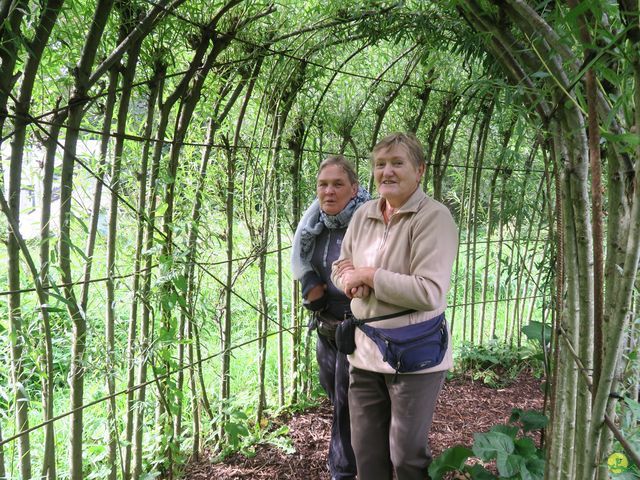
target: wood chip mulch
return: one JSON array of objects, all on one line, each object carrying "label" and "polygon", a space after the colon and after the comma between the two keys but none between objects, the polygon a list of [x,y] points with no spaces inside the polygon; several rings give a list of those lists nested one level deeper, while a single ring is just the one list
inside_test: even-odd
[{"label": "wood chip mulch", "polygon": [[[250,458],[237,454],[228,457],[221,463],[213,463],[209,457],[193,460],[187,465],[183,478],[190,480],[280,479],[285,480],[316,480],[329,479],[326,460],[331,421],[331,410],[328,402],[323,402],[320,406],[309,409],[302,413],[278,420],[289,427],[289,433],[296,451],[289,455],[271,445],[260,445],[256,447],[256,455]],[[543,395],[540,381],[523,372],[514,382],[503,388],[494,389],[465,377],[459,377],[446,381],[438,400],[429,442],[435,457],[445,449],[455,445],[472,446],[474,433],[487,431],[494,425],[507,422],[513,408],[543,410]]]}]

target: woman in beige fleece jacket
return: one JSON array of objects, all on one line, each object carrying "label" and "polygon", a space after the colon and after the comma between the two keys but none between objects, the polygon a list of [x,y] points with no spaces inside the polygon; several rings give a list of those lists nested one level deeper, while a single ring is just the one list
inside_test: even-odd
[{"label": "woman in beige fleece jacket", "polygon": [[[333,280],[351,299],[351,309],[356,318],[366,319],[411,309],[415,312],[370,324],[378,328],[392,328],[432,321],[444,313],[453,264],[457,250],[457,228],[449,211],[445,206],[427,196],[419,187],[425,168],[423,149],[416,136],[396,132],[386,137],[375,146],[372,153],[374,176],[380,198],[366,203],[354,215],[345,235],[339,260],[334,263]],[[447,350],[441,363],[431,368],[410,373],[398,373],[386,362],[376,344],[360,330],[356,329],[356,349],[349,357],[350,365],[349,405],[351,414],[352,443],[355,453],[359,480],[391,480],[394,470],[397,480],[424,480],[432,457],[428,441],[434,407],[447,370],[452,367],[451,342],[447,342]]]}]

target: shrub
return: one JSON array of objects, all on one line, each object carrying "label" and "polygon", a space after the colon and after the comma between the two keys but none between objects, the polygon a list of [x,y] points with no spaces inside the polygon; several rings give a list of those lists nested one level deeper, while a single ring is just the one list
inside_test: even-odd
[{"label": "shrub", "polygon": [[494,339],[484,345],[476,345],[466,342],[461,345],[458,352],[454,374],[469,375],[474,380],[479,380],[490,386],[495,388],[503,386],[511,382],[524,370],[528,369],[536,376],[541,376],[544,370],[542,350],[537,345],[527,344],[519,348]]},{"label": "shrub", "polygon": [[[496,425],[487,433],[474,433],[474,443],[472,449],[462,446],[455,446],[446,450],[439,456],[434,459],[429,469],[429,474],[433,480],[441,480],[446,473],[455,472],[461,478],[482,480],[505,479],[517,479],[540,480],[544,479],[544,457],[543,453],[526,433],[544,428],[547,423],[547,417],[537,412],[514,409],[507,425]],[[495,475],[480,464],[470,465],[465,464],[472,455],[486,462],[495,461],[499,477]]]}]

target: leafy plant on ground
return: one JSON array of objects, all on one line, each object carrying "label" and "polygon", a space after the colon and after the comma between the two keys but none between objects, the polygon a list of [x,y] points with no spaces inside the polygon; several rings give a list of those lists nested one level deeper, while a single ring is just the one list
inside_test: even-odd
[{"label": "leafy plant on ground", "polygon": [[271,422],[265,417],[260,425],[253,422],[253,412],[248,412],[240,405],[230,402],[225,402],[225,406],[215,420],[223,422],[223,429],[226,437],[224,442],[219,443],[220,449],[216,457],[216,461],[221,461],[233,453],[239,452],[248,457],[255,456],[255,447],[260,444],[270,444],[289,454],[295,451],[289,433],[289,427],[276,421]]},{"label": "leafy plant on ground", "polygon": [[515,379],[524,370],[529,368],[535,376],[540,376],[543,371],[542,353],[539,347],[530,344],[519,348],[507,343],[494,339],[485,344],[479,345],[463,343],[458,350],[457,363],[455,373],[463,375],[469,375],[474,380],[479,380],[488,385],[495,388],[506,385]]},{"label": "leafy plant on ground", "polygon": [[[429,474],[433,480],[440,480],[447,472],[455,472],[465,478],[481,480],[504,479],[543,480],[544,474],[544,455],[542,450],[537,448],[533,440],[525,434],[543,428],[547,425],[547,417],[535,411],[523,411],[519,409],[514,409],[507,425],[495,425],[488,433],[474,433],[474,443],[472,449],[462,446],[455,446],[446,450],[439,456],[434,459],[429,469]],[[466,461],[475,456],[484,462],[495,461],[499,476],[495,475],[480,464],[467,465]]]}]

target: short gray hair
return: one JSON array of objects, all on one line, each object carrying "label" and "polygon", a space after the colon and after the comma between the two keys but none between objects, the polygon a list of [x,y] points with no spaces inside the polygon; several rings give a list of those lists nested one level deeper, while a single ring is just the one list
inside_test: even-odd
[{"label": "short gray hair", "polygon": [[417,168],[426,164],[424,150],[422,144],[414,134],[410,133],[395,132],[386,136],[375,145],[372,151],[371,156],[372,162],[377,152],[389,148],[394,145],[401,145],[405,147],[411,160]]}]

